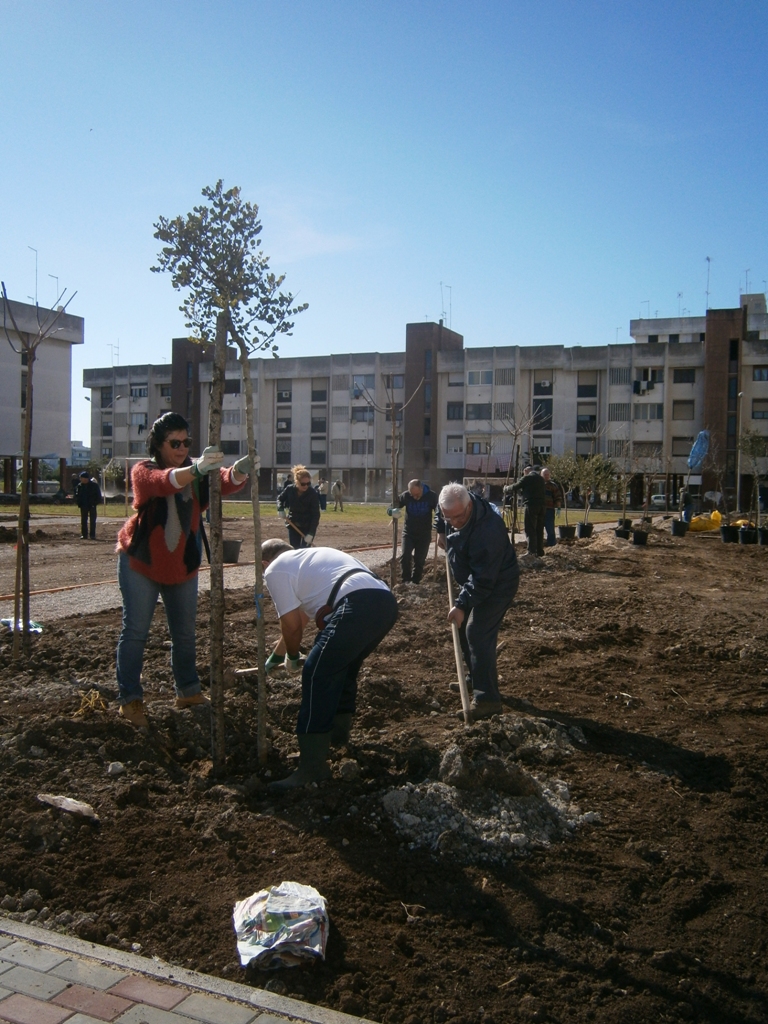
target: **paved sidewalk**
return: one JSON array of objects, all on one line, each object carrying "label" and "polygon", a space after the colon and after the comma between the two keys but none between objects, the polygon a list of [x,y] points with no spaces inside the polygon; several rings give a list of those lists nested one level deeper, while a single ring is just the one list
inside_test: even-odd
[{"label": "paved sidewalk", "polygon": [[0,1024],[197,1024],[356,1024],[364,1019],[187,970],[22,923],[0,918]]}]

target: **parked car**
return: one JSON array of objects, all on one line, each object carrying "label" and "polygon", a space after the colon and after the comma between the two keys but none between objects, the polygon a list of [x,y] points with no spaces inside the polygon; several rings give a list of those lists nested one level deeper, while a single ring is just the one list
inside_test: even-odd
[{"label": "parked car", "polygon": [[667,499],[666,495],[660,494],[653,494],[650,499],[650,503],[651,507],[656,508],[660,508],[667,509]]}]

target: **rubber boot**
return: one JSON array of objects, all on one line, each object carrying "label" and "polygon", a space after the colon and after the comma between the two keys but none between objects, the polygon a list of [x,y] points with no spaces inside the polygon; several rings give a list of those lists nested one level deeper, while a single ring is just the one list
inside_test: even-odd
[{"label": "rubber boot", "polygon": [[330,735],[330,742],[331,746],[336,747],[345,746],[349,742],[353,717],[353,713],[337,713],[334,717],[332,729]]},{"label": "rubber boot", "polygon": [[314,782],[316,783],[330,779],[333,775],[327,762],[330,751],[331,733],[316,734],[312,733],[298,735],[300,757],[298,769],[285,779],[269,784],[269,791],[278,793],[301,787]]}]

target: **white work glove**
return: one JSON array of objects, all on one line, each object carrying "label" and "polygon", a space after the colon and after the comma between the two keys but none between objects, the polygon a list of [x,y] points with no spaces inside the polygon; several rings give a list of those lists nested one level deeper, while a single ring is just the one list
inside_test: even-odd
[{"label": "white work glove", "polygon": [[304,540],[307,545],[311,545],[314,537],[314,535],[310,533],[305,533],[304,538]]},{"label": "white work glove", "polygon": [[284,661],[284,668],[289,675],[294,675],[300,673],[302,669],[302,666],[300,660],[300,654],[297,654],[295,658],[292,658],[287,652]]},{"label": "white work glove", "polygon": [[398,507],[391,507],[387,509],[387,514],[394,519],[398,519],[401,513],[401,509]]},{"label": "white work glove", "polygon": [[[249,475],[251,463],[250,461],[250,457],[247,455],[233,463],[232,469],[237,473],[241,475]],[[256,454],[254,461],[254,470],[257,474],[260,470],[260,457]]]},{"label": "white work glove", "polygon": [[209,473],[220,466],[224,458],[223,453],[218,446],[209,446],[204,449],[202,454],[198,459],[193,461],[193,470],[196,476],[201,477]]},{"label": "white work glove", "polygon": [[283,508],[279,509],[278,510],[278,515],[281,519],[285,520],[286,516],[286,510]]}]

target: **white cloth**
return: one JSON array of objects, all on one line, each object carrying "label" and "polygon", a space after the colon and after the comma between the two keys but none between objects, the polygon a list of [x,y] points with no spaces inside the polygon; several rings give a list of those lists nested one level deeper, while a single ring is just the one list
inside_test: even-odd
[{"label": "white cloth", "polygon": [[[278,616],[282,616],[297,608],[301,609],[310,619],[314,619],[316,612],[325,605],[336,582],[344,573],[353,568],[367,569],[364,565],[352,556],[333,548],[319,547],[307,549],[298,549],[283,553],[271,562],[265,571],[264,578],[275,606]],[[335,600],[335,604],[354,591],[365,589],[388,589],[386,584],[366,571],[349,576],[341,585]]]}]

